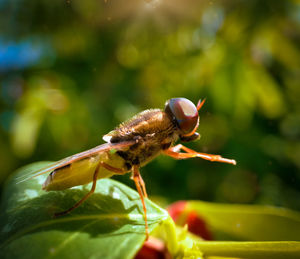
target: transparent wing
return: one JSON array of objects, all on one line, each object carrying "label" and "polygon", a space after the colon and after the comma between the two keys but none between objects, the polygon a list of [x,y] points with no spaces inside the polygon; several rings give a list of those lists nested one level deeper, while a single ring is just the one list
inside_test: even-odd
[{"label": "transparent wing", "polygon": [[135,141],[123,141],[125,142],[117,143],[107,143],[100,145],[88,150],[75,154],[71,156],[58,161],[48,166],[38,170],[39,171],[34,171],[22,176],[17,178],[17,183],[20,183],[25,181],[29,179],[52,171],[58,168],[66,166],[76,161],[78,161],[94,155],[109,151],[110,150],[114,150],[114,149],[118,150],[126,148],[136,143]]}]

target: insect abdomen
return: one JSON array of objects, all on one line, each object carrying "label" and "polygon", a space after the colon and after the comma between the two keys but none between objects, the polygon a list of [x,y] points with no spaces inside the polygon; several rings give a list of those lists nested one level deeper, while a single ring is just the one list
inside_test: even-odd
[{"label": "insect abdomen", "polygon": [[108,170],[103,167],[99,166],[100,162],[104,162],[112,166],[117,168],[124,169],[125,165],[124,159],[123,159],[115,153],[111,155],[108,151],[100,154],[77,161],[65,166],[56,169],[50,173],[43,185],[43,189],[47,191],[58,190],[62,190],[70,188],[74,186],[83,185],[92,182],[94,174],[98,166],[99,173],[98,174],[98,179],[111,177],[115,173]]},{"label": "insect abdomen", "polygon": [[43,189],[47,191],[56,190],[63,190],[74,186],[86,184],[92,181],[94,173],[99,162],[99,157],[90,157],[90,158],[77,161],[66,166],[59,168],[55,169],[54,171],[50,173],[43,185]]}]

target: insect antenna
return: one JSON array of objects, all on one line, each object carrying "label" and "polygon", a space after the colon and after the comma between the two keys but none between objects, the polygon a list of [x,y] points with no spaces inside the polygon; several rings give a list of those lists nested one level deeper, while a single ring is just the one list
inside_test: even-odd
[{"label": "insect antenna", "polygon": [[206,100],[206,98],[204,98],[201,102],[201,99],[199,100],[196,107],[198,111],[201,109],[204,104]]}]

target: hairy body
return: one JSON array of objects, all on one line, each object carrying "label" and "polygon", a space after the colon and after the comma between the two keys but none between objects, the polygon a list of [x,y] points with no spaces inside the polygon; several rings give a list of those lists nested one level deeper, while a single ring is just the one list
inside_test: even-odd
[{"label": "hairy body", "polygon": [[178,132],[171,117],[163,111],[157,109],[147,110],[137,115],[130,120],[122,124],[118,128],[103,137],[105,139],[110,136],[110,143],[117,143],[130,140],[136,141],[136,144],[132,145],[127,151],[119,151],[116,153],[125,160],[125,165],[129,171],[133,165],[138,165],[143,166],[155,158],[163,150],[168,148],[175,143],[178,138]]},{"label": "hairy body", "polygon": [[[173,145],[178,138],[178,132],[175,123],[169,115],[160,109],[149,109],[138,114],[131,119],[121,124],[114,130],[103,136],[103,139],[108,143],[115,144],[133,140],[134,144],[124,149],[113,152],[105,152],[88,157],[84,160],[69,164],[63,167],[58,168],[51,172],[42,188],[48,191],[53,190],[61,190],[80,185],[86,184],[92,181],[94,172],[99,162],[101,161],[127,172],[131,171],[133,165],[143,166],[148,163],[161,153],[161,151],[166,149]],[[97,179],[106,178],[111,176],[115,173],[103,167],[101,167]],[[73,177],[75,173],[77,176]]]}]

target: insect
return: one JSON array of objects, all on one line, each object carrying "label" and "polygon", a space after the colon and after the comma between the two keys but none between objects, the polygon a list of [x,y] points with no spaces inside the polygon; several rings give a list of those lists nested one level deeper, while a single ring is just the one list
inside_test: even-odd
[{"label": "insect", "polygon": [[144,198],[148,198],[147,194],[145,184],[140,174],[139,168],[148,163],[161,153],[176,159],[184,159],[197,157],[211,161],[222,162],[235,165],[236,161],[232,159],[227,159],[217,155],[201,153],[188,148],[180,144],[175,145],[176,141],[189,142],[199,139],[200,135],[196,131],[198,127],[200,118],[198,112],[204,104],[205,100],[199,101],[196,107],[190,100],[183,98],[172,98],[166,102],[164,110],[158,109],[151,109],[143,111],[127,121],[121,124],[114,130],[103,136],[103,140],[107,143],[95,147],[91,149],[74,155],[61,160],[48,167],[41,170],[35,176],[50,172],[42,187],[45,191],[54,191],[67,189],[74,186],[82,185],[92,182],[92,186],[89,192],[73,206],[67,210],[62,212],[56,213],[55,216],[60,216],[68,213],[82,204],[88,197],[94,193],[96,185],[98,179],[110,177],[117,174],[122,175],[131,172],[131,179],[134,181],[142,203],[144,214],[146,238],[148,239],[149,235],[148,231],[147,212]]}]

